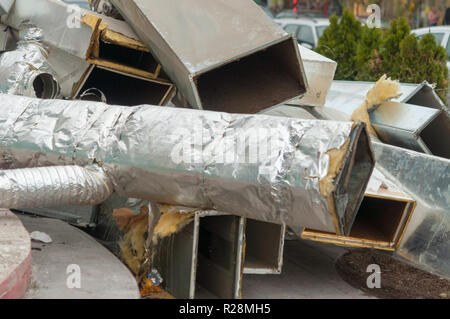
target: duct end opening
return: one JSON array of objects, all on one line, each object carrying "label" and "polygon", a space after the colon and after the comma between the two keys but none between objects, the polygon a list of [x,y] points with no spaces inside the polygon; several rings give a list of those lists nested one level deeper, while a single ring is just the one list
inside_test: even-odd
[{"label": "duct end opening", "polygon": [[[365,190],[375,165],[374,155],[371,146],[369,136],[364,124],[360,124],[353,132],[351,138],[353,140],[349,156],[352,158],[346,164],[337,180],[336,190],[334,194],[336,204],[337,212],[339,216],[341,224],[341,234],[348,235],[350,231],[358,210],[363,198]],[[346,194],[345,196],[340,194]]]},{"label": "duct end opening", "polygon": [[158,63],[150,52],[142,51],[111,43],[100,41],[99,46],[99,59],[123,65],[145,71],[152,73],[157,69]]},{"label": "duct end opening", "polygon": [[439,115],[423,129],[419,135],[422,140],[425,144],[431,153],[431,154],[445,158],[450,159],[450,144],[448,141],[448,136],[450,136],[450,118],[445,111],[441,111]]},{"label": "duct end opening", "polygon": [[133,106],[145,104],[159,105],[164,104],[169,97],[173,87],[170,83],[165,83],[161,81],[152,80],[126,74],[100,67],[94,67],[85,80],[79,91],[77,98],[80,98],[80,94],[90,89],[95,89],[102,92],[109,104],[116,105]]},{"label": "duct end opening", "polygon": [[56,97],[59,92],[59,86],[51,74],[45,73],[39,73],[34,79],[32,85],[33,85],[33,89],[37,98],[48,99],[52,99]]},{"label": "duct end opening", "polygon": [[[258,221],[251,219],[247,219],[245,235],[246,243],[244,269],[244,273],[262,273],[266,274],[271,273],[280,273],[281,269],[281,265],[285,227],[281,225]],[[264,237],[260,235],[264,233]]]},{"label": "duct end opening", "polygon": [[306,92],[306,87],[295,45],[292,37],[270,47],[200,75],[196,78],[197,88],[202,105],[204,110],[220,111],[232,113],[239,113],[252,114],[302,95]]},{"label": "duct end opening", "polygon": [[196,292],[196,297],[200,299],[208,298],[213,299],[220,298],[231,299],[235,297],[235,292],[237,287],[236,276],[239,248],[238,250],[239,240],[238,235],[239,217],[235,216],[208,216],[200,219],[198,249]]},{"label": "duct end opening", "polygon": [[364,247],[393,250],[398,244],[406,228],[409,217],[413,210],[414,206],[413,202],[403,201],[393,198],[365,196],[354,222],[352,229],[348,236],[338,236],[334,234],[305,229],[302,235],[303,238],[317,241],[338,243],[349,246]]}]

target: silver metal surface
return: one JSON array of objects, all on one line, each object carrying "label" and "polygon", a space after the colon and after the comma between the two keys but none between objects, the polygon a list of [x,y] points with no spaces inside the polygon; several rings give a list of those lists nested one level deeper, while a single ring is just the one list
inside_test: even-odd
[{"label": "silver metal surface", "polygon": [[441,109],[436,109],[409,104],[394,102],[386,102],[381,105],[374,111],[370,113],[370,120],[381,141],[389,144],[406,148],[417,151],[435,155],[450,159],[450,144],[446,137],[450,136],[450,115]]},{"label": "silver metal surface", "polygon": [[307,92],[307,82],[299,54],[297,41],[267,17],[263,11],[252,1],[232,0],[220,0],[212,1],[204,0],[190,1],[158,0],[154,1],[136,0],[113,0],[112,2],[159,61],[165,70],[192,107],[237,113],[255,113],[261,110],[301,96]]},{"label": "silver metal surface", "polygon": [[0,53],[5,51],[9,51],[14,50],[16,46],[16,42],[10,28],[4,25],[0,24]]},{"label": "silver metal surface", "polygon": [[112,194],[113,188],[109,180],[100,168],[93,166],[85,168],[74,166],[59,166],[55,167],[50,167],[28,168],[8,170],[0,170],[0,207],[15,208],[15,209],[36,207],[37,208],[70,205],[95,205],[104,201]]},{"label": "silver metal surface", "polygon": [[326,99],[331,86],[333,82],[333,80],[337,66],[336,62],[321,55],[300,45],[299,46],[300,56],[301,56],[305,71],[306,76],[309,86],[309,91],[302,97],[296,100],[290,101],[289,104],[294,105],[304,105],[308,106],[321,107],[325,105]]},{"label": "silver metal surface", "polygon": [[19,210],[21,211],[38,216],[42,216],[50,218],[59,219],[78,227],[95,227],[97,223],[98,210],[99,206],[64,206],[60,207],[36,208],[23,208]]},{"label": "silver metal surface", "polygon": [[[83,166],[94,161],[100,162],[114,184],[115,191],[123,197],[140,198],[156,202],[228,212],[259,220],[345,234],[349,232],[374,165],[372,154],[365,126],[356,123],[291,119],[258,115],[240,115],[185,109],[151,106],[127,107],[111,106],[100,103],[80,101],[42,100],[16,96],[0,95],[0,168],[12,168],[75,164]],[[336,215],[331,211],[327,200],[320,192],[319,181],[327,175],[330,162],[329,151],[343,146],[347,140],[349,147],[342,162],[342,169],[335,179],[332,197],[336,207]],[[339,230],[335,226],[333,215],[337,221]],[[261,148],[255,152],[254,146]]]},{"label": "silver metal surface", "polygon": [[401,185],[408,194],[417,201],[417,205],[397,253],[416,265],[424,269],[450,278],[450,160],[423,154],[377,142],[373,143],[377,162],[383,174],[396,184]]},{"label": "silver metal surface", "polygon": [[3,23],[19,31],[21,23],[27,20],[43,30],[44,35],[42,40],[45,45],[56,47],[80,58],[85,59],[93,32],[92,28],[82,23],[81,20],[82,14],[87,11],[76,6],[69,6],[62,1],[54,0],[15,0],[14,4],[10,12],[7,16],[2,17]]},{"label": "silver metal surface", "polygon": [[[364,102],[367,92],[374,86],[375,82],[343,81],[333,81],[326,100],[325,106],[339,110],[349,115]],[[412,84],[400,83],[399,90],[400,96],[396,99],[392,99],[393,102],[412,104],[431,108],[440,109],[450,112],[447,106],[442,101],[436,93],[433,86],[426,81],[425,81],[420,84]]]},{"label": "silver metal surface", "polygon": [[8,13],[11,9],[15,0],[0,0],[0,16]]},{"label": "silver metal surface", "polygon": [[244,218],[211,211],[197,211],[193,221],[175,234],[159,240],[154,261],[154,266],[164,278],[164,289],[177,298],[187,299],[202,298],[217,298],[236,299],[240,298],[242,283],[242,270],[244,238]]}]

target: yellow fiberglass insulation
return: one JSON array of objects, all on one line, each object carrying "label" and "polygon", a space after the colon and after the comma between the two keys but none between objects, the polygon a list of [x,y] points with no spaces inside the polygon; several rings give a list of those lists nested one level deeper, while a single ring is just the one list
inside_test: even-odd
[{"label": "yellow fiberglass insulation", "polygon": [[137,275],[145,257],[146,237],[148,230],[148,210],[142,209],[139,215],[136,215],[130,218],[124,230],[124,235],[118,243],[121,251],[122,257],[125,262],[133,272],[133,273]]},{"label": "yellow fiberglass insulation", "polygon": [[[121,251],[122,258],[134,274],[138,275],[140,268],[146,257],[146,243],[148,232],[148,207],[144,206],[140,209],[140,214],[136,215],[128,208],[115,209],[113,214],[120,229],[124,229],[124,235],[118,243]],[[161,213],[161,217],[155,228],[153,239],[155,244],[159,238],[167,237],[179,231],[185,226],[190,223],[195,215],[195,210],[189,210],[186,212],[180,212],[178,208],[171,206],[165,205],[160,207]]]},{"label": "yellow fiberglass insulation", "polygon": [[374,136],[378,136],[375,131],[371,124],[369,115],[368,110],[373,107],[377,106],[394,98],[398,98],[402,93],[399,93],[400,85],[398,81],[394,81],[389,78],[384,74],[375,84],[369,91],[366,95],[365,101],[354,111],[351,117],[351,120],[357,122],[362,122],[366,123],[369,133]]}]

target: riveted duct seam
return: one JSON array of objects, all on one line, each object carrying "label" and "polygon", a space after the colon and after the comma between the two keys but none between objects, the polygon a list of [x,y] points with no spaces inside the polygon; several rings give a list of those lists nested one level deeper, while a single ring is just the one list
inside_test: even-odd
[{"label": "riveted duct seam", "polygon": [[66,205],[74,205],[78,206],[93,205],[99,204],[108,198],[113,193],[113,187],[109,179],[104,173],[101,168],[94,166],[84,168],[77,166],[56,166],[50,167],[29,168],[8,170],[0,170],[0,207],[9,208],[33,208],[50,207]]},{"label": "riveted duct seam", "polygon": [[[275,223],[310,227],[314,229],[344,233],[349,231],[374,165],[370,142],[364,125],[347,122],[290,119],[258,115],[242,115],[151,106],[125,107],[85,101],[42,100],[16,96],[0,95],[0,166],[11,168],[77,164],[83,166],[97,160],[111,179],[118,194],[125,197],[146,199],[153,202],[216,210]],[[318,182],[327,176],[332,165],[329,152],[344,149],[345,155],[335,166],[342,168],[333,181],[335,187],[330,194],[336,206],[335,212],[329,206],[329,201],[321,192]],[[270,145],[270,152],[261,152],[251,161],[254,146]],[[228,162],[224,156],[230,149],[234,158]]]}]

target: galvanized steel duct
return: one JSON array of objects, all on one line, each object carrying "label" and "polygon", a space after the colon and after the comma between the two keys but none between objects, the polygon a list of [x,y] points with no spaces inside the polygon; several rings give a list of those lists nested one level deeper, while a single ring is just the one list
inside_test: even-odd
[{"label": "galvanized steel duct", "polygon": [[108,198],[113,193],[113,187],[108,178],[98,166],[92,166],[84,168],[77,166],[56,166],[54,167],[48,167],[30,168],[6,170],[0,170],[0,207],[9,208],[37,208],[70,205],[82,206],[99,204]]},{"label": "galvanized steel duct", "polygon": [[[146,199],[155,202],[222,211],[259,220],[347,234],[350,229],[374,165],[370,143],[364,124],[341,122],[290,119],[258,115],[242,115],[151,106],[124,107],[84,101],[42,100],[16,96],[0,95],[0,167],[11,168],[77,164],[83,166],[95,161],[102,163],[102,167],[113,183],[118,194],[125,197]],[[334,180],[329,202],[322,194],[319,184],[330,172],[332,164],[342,168]],[[343,150],[341,159],[334,163],[330,159],[330,151]],[[270,145],[270,152],[263,152],[266,145]],[[259,146],[255,154],[251,153],[254,146]],[[224,155],[232,154],[231,162]],[[331,201],[336,208],[330,207]]]}]

